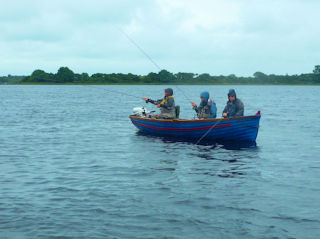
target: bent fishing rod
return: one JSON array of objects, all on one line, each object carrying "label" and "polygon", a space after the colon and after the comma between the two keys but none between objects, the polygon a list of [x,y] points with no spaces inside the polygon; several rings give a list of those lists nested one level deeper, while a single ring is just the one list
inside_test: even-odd
[{"label": "bent fishing rod", "polygon": [[[162,70],[158,64],[142,49],[129,35],[120,28],[118,27],[115,28],[122,33],[138,50],[148,59],[149,59],[152,64],[160,71]],[[191,102],[191,100],[185,93],[181,88],[176,85],[173,85],[179,90],[180,90],[183,95],[187,100],[187,101]]]},{"label": "bent fishing rod", "polygon": [[119,94],[128,96],[141,99],[143,98],[132,94],[127,93],[114,90],[111,90],[103,88],[97,86],[87,85],[88,86],[94,88],[100,89],[108,92]]}]

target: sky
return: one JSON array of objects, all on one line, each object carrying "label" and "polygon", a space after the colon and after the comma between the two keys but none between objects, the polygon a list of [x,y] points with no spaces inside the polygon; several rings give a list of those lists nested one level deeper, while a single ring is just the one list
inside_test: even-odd
[{"label": "sky", "polygon": [[[224,75],[251,76],[258,71],[268,74],[298,74],[312,72],[314,66],[320,64],[320,27],[319,23],[320,1],[315,0],[116,0],[12,0],[0,0],[0,75],[29,75],[36,69],[41,69],[55,74],[60,66],[66,66],[78,73],[86,72],[90,74],[99,73],[121,73],[146,74],[159,71],[148,56],[162,69],[175,73],[179,72],[206,73],[213,75]],[[140,49],[144,51],[147,56],[142,53]]]}]

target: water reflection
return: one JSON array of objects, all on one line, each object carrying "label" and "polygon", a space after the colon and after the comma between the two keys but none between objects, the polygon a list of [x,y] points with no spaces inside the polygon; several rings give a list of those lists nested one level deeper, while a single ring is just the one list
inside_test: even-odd
[{"label": "water reflection", "polygon": [[174,173],[173,175],[181,175],[182,172],[178,169],[182,167],[186,170],[183,174],[187,172],[188,175],[197,175],[197,177],[203,177],[204,182],[209,179],[206,176],[224,178],[236,178],[247,177],[253,174],[259,174],[256,170],[256,163],[259,158],[259,149],[255,142],[216,141],[208,141],[204,140],[200,144],[196,144],[197,140],[172,137],[157,136],[140,132],[138,132],[134,135],[140,140],[133,139],[144,147],[150,147],[154,149],[148,152],[153,156],[158,155],[166,156],[157,162],[159,162],[159,167],[151,167],[155,170],[165,172],[170,172]]},{"label": "water reflection", "polygon": [[[206,140],[204,139],[196,145],[201,146],[200,150],[209,151],[213,150],[211,149],[216,149],[223,148],[227,150],[238,150],[249,149],[253,149],[257,148],[256,142],[248,141],[230,141],[216,140],[218,141]],[[136,135],[141,137],[145,137],[147,139],[159,139],[163,141],[165,143],[175,143],[190,144],[194,145],[197,143],[198,139],[191,139],[178,137],[158,136],[139,131],[137,131]],[[201,147],[202,146],[209,146],[207,147]]]}]

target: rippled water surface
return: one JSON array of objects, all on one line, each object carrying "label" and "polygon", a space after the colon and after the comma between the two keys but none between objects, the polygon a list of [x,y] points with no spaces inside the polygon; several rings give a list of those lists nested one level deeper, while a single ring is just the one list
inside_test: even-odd
[{"label": "rippled water surface", "polygon": [[[0,86],[0,238],[320,238],[320,130],[318,102],[320,87],[286,86],[235,86],[239,97],[245,103],[245,114],[254,114],[261,109],[262,116],[256,146],[222,144],[200,145],[139,134],[128,118],[134,106],[146,106],[143,101],[128,94],[140,97],[161,98],[165,86]],[[194,114],[182,91],[190,98],[198,103],[200,91],[209,90],[217,104],[219,116],[227,100],[226,93],[231,86],[182,86],[174,88],[177,103],[181,106],[181,118],[193,118]],[[123,92],[127,94],[112,93],[108,90]],[[155,108],[151,105],[146,105],[150,110]]]}]

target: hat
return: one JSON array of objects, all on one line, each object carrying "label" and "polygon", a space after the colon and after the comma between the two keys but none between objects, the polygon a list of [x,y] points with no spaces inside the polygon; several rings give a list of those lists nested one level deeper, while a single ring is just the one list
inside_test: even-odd
[{"label": "hat", "polygon": [[231,96],[235,96],[236,98],[236,93],[234,89],[230,89],[228,93],[228,97]]}]

